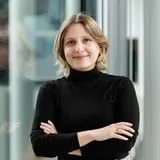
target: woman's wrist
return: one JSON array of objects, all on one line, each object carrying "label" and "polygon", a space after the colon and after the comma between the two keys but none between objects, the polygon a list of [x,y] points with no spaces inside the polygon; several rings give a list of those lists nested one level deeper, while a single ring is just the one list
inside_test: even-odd
[{"label": "woman's wrist", "polygon": [[92,133],[92,130],[90,130],[86,131],[78,132],[77,135],[80,147],[81,147],[93,141],[94,141]]}]

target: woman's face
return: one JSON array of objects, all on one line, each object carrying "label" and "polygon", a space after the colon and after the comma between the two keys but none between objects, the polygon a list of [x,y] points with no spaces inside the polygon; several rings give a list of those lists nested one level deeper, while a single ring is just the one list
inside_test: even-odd
[{"label": "woman's face", "polygon": [[99,55],[100,49],[97,43],[85,29],[83,25],[79,23],[75,24],[72,24],[67,30],[65,34],[64,41],[64,52],[66,59],[68,63],[71,67],[72,68],[79,71],[87,71],[92,69],[95,67],[97,59]]}]

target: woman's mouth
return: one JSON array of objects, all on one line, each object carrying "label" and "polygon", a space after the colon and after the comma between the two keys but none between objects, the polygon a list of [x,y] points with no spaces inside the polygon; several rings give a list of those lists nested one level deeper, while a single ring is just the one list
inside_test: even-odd
[{"label": "woman's mouth", "polygon": [[72,58],[79,59],[80,59],[88,57],[88,55],[84,55],[80,56],[76,56]]}]

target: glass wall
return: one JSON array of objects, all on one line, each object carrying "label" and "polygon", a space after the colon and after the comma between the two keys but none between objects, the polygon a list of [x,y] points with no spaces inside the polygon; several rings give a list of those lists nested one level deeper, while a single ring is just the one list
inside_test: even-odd
[{"label": "glass wall", "polygon": [[[63,12],[65,9],[64,1],[56,0],[55,1],[49,0],[35,0],[33,5],[34,5],[32,13],[25,14],[22,21],[24,27],[26,31],[28,41],[31,43],[32,54],[30,54],[29,60],[28,60],[26,68],[26,76],[36,82],[41,82],[52,79],[57,77],[56,72],[57,69],[55,65],[55,60],[53,54],[53,44],[56,34],[56,32],[65,16]],[[27,7],[30,8],[30,6]]]},{"label": "glass wall", "polygon": [[9,134],[7,134],[8,127],[6,127],[10,124],[8,124],[9,116],[9,94],[8,90],[9,80],[9,46],[8,27],[8,22],[9,18],[8,13],[8,1],[6,0],[1,0],[0,3],[0,159],[5,159],[3,160],[10,158],[8,157],[9,149]]},{"label": "glass wall", "polygon": [[[57,74],[58,66],[55,65],[56,62],[53,51],[53,45],[57,31],[60,25],[65,18],[75,13],[85,12],[92,16],[98,23],[100,27],[109,38],[109,56],[108,60],[109,68],[109,73],[114,74],[128,76],[134,81],[135,86],[140,84],[140,86],[136,87],[136,90],[143,94],[143,87],[141,90],[141,84],[143,84],[143,41],[141,33],[143,33],[142,26],[137,27],[136,19],[142,12],[141,8],[137,5],[138,1],[126,0],[123,1],[111,0],[33,0],[21,1],[23,0],[0,0],[0,160],[31,160],[36,159],[32,150],[29,137],[35,106],[37,92],[41,84],[49,80],[55,79],[61,76]],[[138,18],[139,25],[142,23],[143,17]],[[138,13],[134,10],[138,8]],[[142,3],[138,4],[142,7]]]}]

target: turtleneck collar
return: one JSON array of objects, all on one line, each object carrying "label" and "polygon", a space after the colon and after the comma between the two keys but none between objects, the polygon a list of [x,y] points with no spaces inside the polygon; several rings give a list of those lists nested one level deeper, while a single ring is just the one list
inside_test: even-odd
[{"label": "turtleneck collar", "polygon": [[101,74],[101,73],[98,69],[97,67],[93,68],[92,70],[86,71],[78,71],[71,68],[70,70],[70,74],[68,78],[73,81],[75,81],[88,82],[86,81],[90,82],[96,80]]}]

